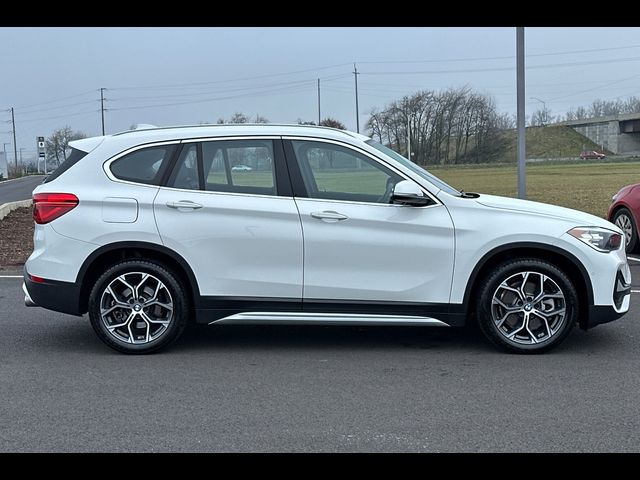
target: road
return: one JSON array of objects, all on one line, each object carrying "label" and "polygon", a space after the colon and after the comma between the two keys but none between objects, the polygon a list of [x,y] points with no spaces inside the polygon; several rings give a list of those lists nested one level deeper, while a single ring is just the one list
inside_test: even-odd
[{"label": "road", "polygon": [[45,177],[44,175],[33,175],[8,181],[0,182],[0,205],[11,202],[23,200],[31,199],[33,189],[42,182]]},{"label": "road", "polygon": [[[499,353],[477,335],[452,329],[317,327],[203,327],[189,331],[175,346],[163,353],[149,356],[125,356],[110,351],[97,339],[87,320],[23,306],[20,279],[0,278],[0,380],[3,395],[0,404],[0,451],[103,451],[107,452],[158,451],[542,451],[549,452],[640,451],[640,293],[633,294],[631,312],[620,320],[585,333],[576,328],[561,347],[543,356],[519,356]],[[639,285],[640,266],[631,268]]]}]

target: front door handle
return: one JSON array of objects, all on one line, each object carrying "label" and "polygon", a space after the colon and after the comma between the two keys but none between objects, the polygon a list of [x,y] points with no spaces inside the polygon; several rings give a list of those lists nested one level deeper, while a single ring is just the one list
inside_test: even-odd
[{"label": "front door handle", "polygon": [[322,220],[335,221],[340,221],[348,219],[348,216],[335,211],[323,211],[319,212],[312,212],[310,215],[314,218]]},{"label": "front door handle", "polygon": [[202,205],[197,203],[185,200],[181,200],[183,201],[172,202],[168,202],[166,203],[167,207],[177,209],[181,209],[183,208],[188,209],[199,209],[203,207]]}]

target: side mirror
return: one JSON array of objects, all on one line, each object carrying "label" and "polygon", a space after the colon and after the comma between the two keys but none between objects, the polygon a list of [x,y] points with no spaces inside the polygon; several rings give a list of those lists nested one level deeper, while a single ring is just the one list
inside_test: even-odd
[{"label": "side mirror", "polygon": [[397,183],[394,188],[392,196],[392,203],[411,206],[424,206],[430,204],[430,198],[424,194],[421,188],[414,182],[408,180],[404,180]]}]

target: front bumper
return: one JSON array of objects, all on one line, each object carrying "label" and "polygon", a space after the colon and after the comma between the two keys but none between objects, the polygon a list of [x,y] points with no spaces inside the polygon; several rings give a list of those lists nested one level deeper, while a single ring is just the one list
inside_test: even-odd
[{"label": "front bumper", "polygon": [[590,306],[589,311],[588,321],[581,326],[585,329],[589,329],[601,324],[608,323],[618,319],[625,315],[628,312],[617,312],[613,306]]},{"label": "front bumper", "polygon": [[612,301],[613,305],[590,305],[587,320],[580,325],[585,329],[592,328],[600,324],[607,323],[618,319],[628,312],[630,303],[631,289],[631,281],[630,272],[627,262],[618,268],[615,279],[612,294]]},{"label": "front bumper", "polygon": [[78,316],[82,315],[80,304],[80,287],[74,283],[50,280],[46,280],[43,282],[33,282],[25,269],[24,276],[23,290],[25,294],[25,306],[37,306],[59,312]]}]

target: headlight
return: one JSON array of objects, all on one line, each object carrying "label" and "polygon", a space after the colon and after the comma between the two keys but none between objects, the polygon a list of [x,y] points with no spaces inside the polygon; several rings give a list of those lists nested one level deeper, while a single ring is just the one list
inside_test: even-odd
[{"label": "headlight", "polygon": [[577,227],[568,231],[569,234],[600,252],[608,252],[619,249],[622,244],[622,235],[616,232],[606,229],[598,227]]}]

